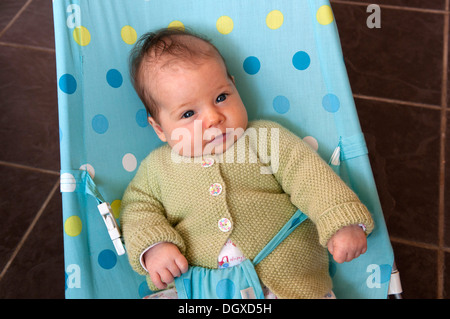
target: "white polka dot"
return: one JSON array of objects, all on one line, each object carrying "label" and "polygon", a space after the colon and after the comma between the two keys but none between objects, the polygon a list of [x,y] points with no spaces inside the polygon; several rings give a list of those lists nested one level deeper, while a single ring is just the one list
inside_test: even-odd
[{"label": "white polka dot", "polygon": [[122,159],[122,164],[124,168],[126,171],[131,172],[135,170],[137,166],[137,162],[136,158],[133,154],[129,153],[127,153]]},{"label": "white polka dot", "polygon": [[60,177],[60,191],[63,192],[74,192],[76,188],[76,182],[75,178],[72,174],[68,173],[62,173]]},{"label": "white polka dot", "polygon": [[95,170],[92,165],[88,164],[83,164],[85,165],[80,166],[79,170],[87,170],[91,178],[94,179],[95,175]]},{"label": "white polka dot", "polygon": [[313,150],[318,151],[319,145],[318,146],[318,142],[315,138],[311,136],[307,136],[303,138],[303,141],[309,145]]}]

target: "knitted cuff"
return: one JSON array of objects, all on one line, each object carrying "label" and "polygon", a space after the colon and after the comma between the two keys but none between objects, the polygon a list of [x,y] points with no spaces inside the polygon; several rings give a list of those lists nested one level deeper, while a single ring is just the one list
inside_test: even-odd
[{"label": "knitted cuff", "polygon": [[367,209],[361,202],[350,202],[335,207],[323,213],[318,220],[316,224],[319,235],[319,241],[322,246],[326,247],[329,239],[340,229],[346,226],[357,224],[364,224],[366,236],[374,229],[374,223],[369,211]]}]

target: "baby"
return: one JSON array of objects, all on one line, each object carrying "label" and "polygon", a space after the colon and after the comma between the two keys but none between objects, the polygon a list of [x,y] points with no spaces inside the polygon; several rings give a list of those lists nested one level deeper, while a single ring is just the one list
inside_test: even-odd
[{"label": "baby", "polygon": [[[333,289],[328,270],[328,250],[339,263],[351,261],[367,250],[366,236],[374,227],[370,214],[357,197],[314,151],[295,135],[276,123],[262,120],[249,122],[246,110],[222,56],[210,42],[187,31],[165,29],[142,36],[130,57],[132,78],[136,91],[147,109],[149,122],[159,138],[166,143],[152,152],[142,162],[136,175],[126,190],[122,202],[121,224],[130,262],[135,272],[148,275],[148,285],[153,290],[164,289],[188,269],[188,265],[217,268],[224,263],[223,249],[227,246],[235,247],[239,253],[235,259],[247,258],[252,260],[299,208],[309,218],[297,228],[268,256],[255,267],[261,281],[271,293],[280,298],[321,298]],[[257,135],[255,139],[249,138],[249,131]],[[271,168],[270,175],[261,168]]]}]

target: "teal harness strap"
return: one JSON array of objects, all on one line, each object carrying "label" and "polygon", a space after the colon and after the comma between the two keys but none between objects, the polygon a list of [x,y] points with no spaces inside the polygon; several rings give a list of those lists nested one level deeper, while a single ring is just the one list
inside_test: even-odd
[{"label": "teal harness strap", "polygon": [[276,248],[289,234],[304,221],[307,219],[307,216],[298,209],[296,212],[277,234],[263,249],[254,259],[253,263],[255,266],[260,262]]},{"label": "teal harness strap", "polygon": [[266,257],[297,227],[308,218],[298,209],[290,219],[273,238],[251,262],[248,258],[238,265],[229,268],[219,269],[211,269],[195,266],[190,267],[188,271],[175,279],[175,283],[179,299],[258,299],[264,299],[264,295],[262,289],[261,284],[254,267]]}]

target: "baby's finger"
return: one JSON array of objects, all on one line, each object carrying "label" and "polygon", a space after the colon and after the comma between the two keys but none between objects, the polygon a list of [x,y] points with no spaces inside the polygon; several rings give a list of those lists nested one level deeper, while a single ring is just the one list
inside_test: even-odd
[{"label": "baby's finger", "polygon": [[159,274],[162,282],[166,284],[173,282],[174,278],[174,277],[170,271],[166,268],[166,269],[161,270]]},{"label": "baby's finger", "polygon": [[346,261],[347,261],[348,257],[347,253],[343,250],[336,250],[334,254],[333,255],[334,260],[338,263],[342,263]]},{"label": "baby's finger", "polygon": [[359,251],[355,251],[353,254],[349,254],[347,258],[348,259],[347,262],[348,262],[354,259],[359,257],[360,256],[360,252]]},{"label": "baby's finger", "polygon": [[350,261],[357,258],[361,255],[365,253],[367,249],[367,247],[365,246],[361,247],[358,247],[353,250],[350,250],[348,253],[348,260],[346,261]]},{"label": "baby's finger", "polygon": [[351,256],[353,257],[348,261],[358,258],[361,255],[365,253],[367,249],[367,247],[365,246],[361,246],[363,247],[359,247],[355,248],[353,252],[349,254]]},{"label": "baby's finger", "polygon": [[174,263],[168,266],[168,270],[174,278],[175,277],[179,277],[181,275],[181,271],[175,262]]},{"label": "baby's finger", "polygon": [[186,273],[188,269],[189,266],[187,261],[185,257],[181,255],[180,257],[175,259],[175,262],[181,272],[182,273]]},{"label": "baby's finger", "polygon": [[160,275],[156,272],[149,272],[150,277],[154,285],[159,289],[164,289],[168,286],[163,282],[162,281]]}]

